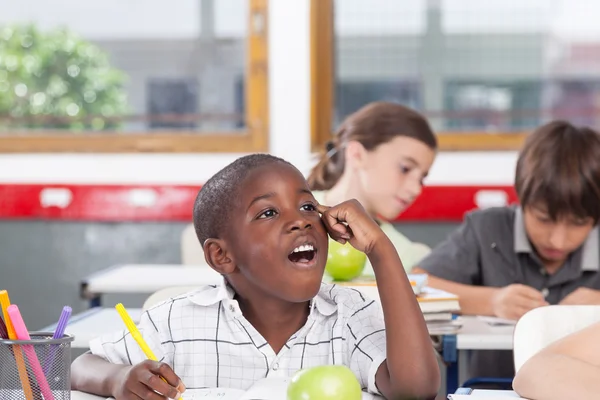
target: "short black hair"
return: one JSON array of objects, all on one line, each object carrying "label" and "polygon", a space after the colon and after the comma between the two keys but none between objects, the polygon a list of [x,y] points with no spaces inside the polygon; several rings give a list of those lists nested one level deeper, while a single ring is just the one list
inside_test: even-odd
[{"label": "short black hair", "polygon": [[522,207],[539,204],[547,207],[549,216],[555,221],[559,218],[571,215],[581,218],[592,218],[596,223],[600,218],[600,134],[589,127],[578,127],[566,121],[557,120],[543,125],[528,136],[518,158],[515,177],[515,188]]},{"label": "short black hair", "polygon": [[202,186],[196,198],[193,209],[193,220],[195,231],[201,245],[209,238],[222,238],[224,230],[228,223],[231,210],[238,191],[249,172],[259,167],[274,163],[292,164],[280,158],[267,154],[259,153],[245,156],[237,159],[216,173]]}]

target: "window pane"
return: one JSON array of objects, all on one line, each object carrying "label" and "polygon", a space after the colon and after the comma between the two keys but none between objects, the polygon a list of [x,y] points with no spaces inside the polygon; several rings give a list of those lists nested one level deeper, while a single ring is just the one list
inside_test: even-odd
[{"label": "window pane", "polygon": [[561,0],[376,0],[367,2],[359,0],[335,0],[335,17],[336,101],[333,125],[337,125],[344,117],[366,103],[378,100],[393,100],[424,112],[438,131],[514,132],[535,127],[553,118],[566,118],[578,124],[598,125],[600,102],[600,27],[596,17],[600,12],[600,2],[589,0],[573,2]]},{"label": "window pane", "polygon": [[46,130],[87,131],[151,132],[157,130],[211,132],[239,130],[244,127],[244,86],[248,0],[178,0],[175,4],[164,0],[93,1],[57,0],[50,2],[39,0],[21,0],[0,12],[0,134],[10,132],[24,134]]}]

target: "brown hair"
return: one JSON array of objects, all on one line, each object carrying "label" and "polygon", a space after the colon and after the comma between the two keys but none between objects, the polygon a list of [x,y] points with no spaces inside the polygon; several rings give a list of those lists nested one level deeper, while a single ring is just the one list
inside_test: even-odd
[{"label": "brown hair", "polygon": [[576,127],[566,121],[553,121],[539,128],[528,136],[518,158],[515,179],[515,187],[522,206],[537,204],[546,205],[549,216],[554,220],[567,215],[573,215],[579,218],[592,218],[597,222],[600,217],[600,135],[595,131],[586,127]]},{"label": "brown hair", "polygon": [[366,150],[371,151],[380,145],[390,141],[397,136],[405,136],[421,141],[433,150],[437,150],[437,139],[426,119],[415,111],[398,104],[386,102],[374,102],[368,104],[346,118],[341,125],[331,141],[327,143],[326,148],[321,154],[319,162],[312,170],[307,180],[312,190],[327,190],[332,188],[343,174],[345,165],[344,149],[349,141],[356,141],[362,144]]}]

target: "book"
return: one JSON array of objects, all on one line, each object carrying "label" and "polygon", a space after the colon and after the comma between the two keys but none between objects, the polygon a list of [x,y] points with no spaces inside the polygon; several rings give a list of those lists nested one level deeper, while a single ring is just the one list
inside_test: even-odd
[{"label": "book", "polygon": [[447,396],[448,400],[506,400],[523,399],[515,391],[493,390],[476,389],[472,390],[468,389],[469,394],[450,394]]},{"label": "book", "polygon": [[461,321],[457,319],[458,320],[453,320],[441,322],[426,322],[427,329],[430,335],[437,335],[454,334],[458,332],[463,325]]},{"label": "book", "polygon": [[512,326],[516,325],[517,321],[515,320],[503,319],[503,318],[487,316],[478,316],[477,318],[482,321],[487,323],[488,325],[495,326]]},{"label": "book", "polygon": [[[458,296],[448,292],[426,286],[422,286],[419,290],[419,294],[415,295],[421,309],[424,314],[435,313],[456,313],[460,311],[459,300]],[[361,278],[357,280],[342,282],[331,282],[339,285],[352,288],[358,290],[369,298],[379,301],[380,299],[375,279]],[[427,282],[422,282],[417,285],[424,284]]]},{"label": "book", "polygon": [[416,297],[423,313],[433,313],[446,312],[455,313],[460,311],[459,299],[457,295],[441,290],[428,287],[424,287],[420,294]]},{"label": "book", "polygon": [[[351,287],[361,291],[365,290],[369,293],[376,293],[378,299],[376,280],[374,276],[362,276],[349,281],[330,281],[328,282],[342,286]],[[415,295],[419,295],[427,284],[427,274],[407,274],[408,278]],[[371,294],[368,296],[374,298]]]},{"label": "book", "polygon": [[430,323],[447,322],[452,320],[453,314],[450,312],[438,312],[436,313],[425,313],[423,314],[425,322]]}]

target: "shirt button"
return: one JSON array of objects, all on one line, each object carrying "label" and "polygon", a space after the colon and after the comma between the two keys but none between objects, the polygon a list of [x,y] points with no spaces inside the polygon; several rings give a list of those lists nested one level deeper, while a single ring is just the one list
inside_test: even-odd
[{"label": "shirt button", "polygon": [[279,365],[277,362],[272,365],[272,370],[277,371],[279,367]]},{"label": "shirt button", "polygon": [[235,312],[235,307],[233,305],[229,305],[229,309],[231,312]]},{"label": "shirt button", "polygon": [[549,293],[549,290],[547,288],[543,288],[541,291],[542,295],[545,297],[547,297]]}]

